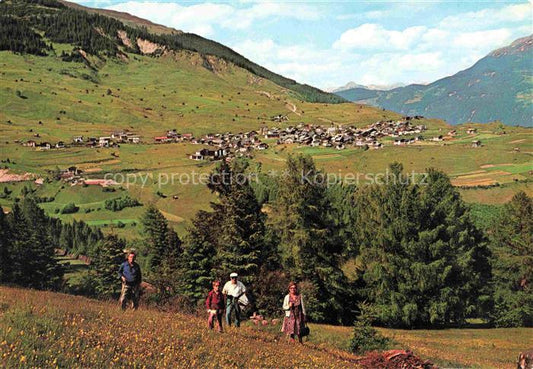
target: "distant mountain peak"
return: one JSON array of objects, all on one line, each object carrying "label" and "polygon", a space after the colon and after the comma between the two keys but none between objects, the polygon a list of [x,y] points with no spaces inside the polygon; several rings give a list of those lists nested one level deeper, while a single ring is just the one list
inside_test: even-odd
[{"label": "distant mountain peak", "polygon": [[498,120],[506,124],[532,127],[533,117],[531,106],[531,92],[533,88],[531,64],[533,59],[533,34],[516,40],[507,46],[493,51],[470,67],[451,76],[445,77],[427,85],[413,84],[388,91],[382,91],[358,88],[335,92],[341,96],[352,101],[366,103],[406,115],[423,115],[430,118],[441,118],[452,124],[470,122],[487,123]]},{"label": "distant mountain peak", "polygon": [[338,87],[332,87],[327,89],[328,92],[332,92],[333,93],[343,91],[350,89],[357,88],[367,88],[366,86],[362,85],[360,85],[352,81],[351,81],[346,84],[342,86]]},{"label": "distant mountain peak", "polygon": [[365,85],[357,84],[356,82],[350,81],[345,85],[340,87],[328,89],[328,92],[336,93],[356,88],[371,90],[381,90],[385,91],[394,89],[400,87],[406,86],[406,84],[402,83],[384,84],[386,85],[377,84]]}]

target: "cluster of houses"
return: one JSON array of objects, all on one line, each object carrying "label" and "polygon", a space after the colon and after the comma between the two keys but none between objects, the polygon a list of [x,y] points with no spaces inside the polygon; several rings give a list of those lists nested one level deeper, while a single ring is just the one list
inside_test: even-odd
[{"label": "cluster of houses", "polygon": [[74,136],[70,143],[66,143],[63,141],[58,141],[57,143],[43,142],[37,142],[34,140],[29,140],[23,143],[24,146],[36,148],[42,150],[59,149],[71,146],[103,147],[111,147],[119,145],[117,144],[128,143],[137,144],[141,142],[140,136],[132,132],[127,130],[123,131],[117,131],[113,132],[108,136],[94,137]]},{"label": "cluster of houses", "polygon": [[377,139],[387,136],[399,138],[395,141],[395,145],[410,143],[423,138],[420,135],[414,138],[404,139],[398,137],[410,135],[417,135],[427,128],[423,125],[414,125],[410,123],[411,118],[397,121],[379,121],[365,128],[358,128],[353,126],[333,125],[326,127],[322,125],[302,124],[295,127],[265,129],[261,132],[265,138],[276,139],[278,144],[289,144],[296,143],[301,145],[333,147],[339,150],[345,149],[348,145],[357,146],[365,146],[369,148],[378,149],[384,146]]},{"label": "cluster of houses", "polygon": [[214,134],[208,134],[196,139],[192,134],[188,133],[183,134],[179,133],[175,130],[168,130],[165,136],[154,137],[154,141],[158,143],[185,142],[195,144],[206,145],[210,147],[199,150],[193,154],[189,154],[188,157],[193,160],[214,160],[230,158],[236,156],[249,156],[253,150],[263,150],[268,148],[268,145],[260,140],[257,131],[242,132],[235,134],[230,133]]},{"label": "cluster of houses", "polygon": [[[92,146],[109,147],[119,144],[124,143],[128,143],[137,144],[141,142],[140,136],[134,133],[127,130],[122,131],[117,131],[113,132],[110,136],[100,136],[97,141],[96,138],[92,137],[88,139],[88,146]],[[83,136],[79,136],[74,138],[74,143],[83,143]]]},{"label": "cluster of houses", "polygon": [[334,147],[339,150],[345,149],[348,145],[357,146],[364,146],[375,149],[383,148],[383,144],[378,141],[379,138],[387,136],[391,137],[414,136],[409,138],[399,138],[395,141],[395,145],[409,144],[422,139],[422,136],[416,136],[426,129],[425,125],[414,125],[410,123],[411,117],[406,117],[402,120],[396,121],[380,121],[362,129],[353,126],[333,125],[327,127],[322,125],[302,124],[285,128],[275,128],[262,127],[259,132],[255,131],[235,134],[228,133],[220,134],[209,134],[197,139],[191,134],[180,134],[174,130],[168,131],[166,135],[154,138],[155,142],[161,143],[176,142],[186,142],[210,146],[187,156],[193,160],[207,160],[230,159],[235,156],[249,156],[252,150],[265,150],[269,145],[261,141],[260,137],[265,139],[276,140],[276,144],[294,144],[314,146]]}]

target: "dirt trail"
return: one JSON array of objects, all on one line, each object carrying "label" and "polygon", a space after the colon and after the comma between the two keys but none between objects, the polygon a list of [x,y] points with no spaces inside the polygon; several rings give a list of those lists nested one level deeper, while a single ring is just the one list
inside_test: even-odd
[{"label": "dirt trail", "polygon": [[164,211],[160,211],[165,217],[167,219],[174,222],[183,222],[184,220],[185,219],[181,217]]},{"label": "dirt trail", "polygon": [[297,109],[296,105],[292,103],[287,101],[285,106],[286,106],[287,109],[299,116],[301,116],[301,113],[298,112]]},{"label": "dirt trail", "polygon": [[328,123],[333,123],[335,122],[331,120],[326,118],[318,118],[318,120]]}]

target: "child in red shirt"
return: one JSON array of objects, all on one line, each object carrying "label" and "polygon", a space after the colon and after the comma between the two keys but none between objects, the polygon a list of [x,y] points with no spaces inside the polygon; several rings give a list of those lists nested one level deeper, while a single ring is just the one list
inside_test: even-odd
[{"label": "child in red shirt", "polygon": [[223,331],[222,326],[222,320],[224,309],[224,297],[220,289],[220,281],[217,280],[212,283],[214,289],[209,292],[207,297],[206,302],[207,311],[209,315],[208,322],[208,328],[213,330],[214,324],[214,318],[216,318],[218,331],[221,332]]}]

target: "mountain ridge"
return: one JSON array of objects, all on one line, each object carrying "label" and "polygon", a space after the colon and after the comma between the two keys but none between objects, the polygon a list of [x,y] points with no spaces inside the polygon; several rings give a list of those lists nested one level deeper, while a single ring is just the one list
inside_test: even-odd
[{"label": "mountain ridge", "polygon": [[509,45],[491,52],[468,68],[450,76],[445,77],[426,85],[413,84],[388,91],[352,89],[335,93],[351,101],[369,104],[408,115],[421,115],[445,119],[451,124],[474,122],[486,123],[498,120],[510,125],[533,126],[533,115],[531,103],[533,83],[531,67],[533,60],[533,34],[518,39]]},{"label": "mountain ridge", "polygon": [[[306,84],[302,84],[271,71],[251,61],[223,44],[202,37],[195,34],[163,29],[165,33],[149,33],[147,26],[153,23],[144,20],[139,24],[135,23],[138,18],[123,13],[82,7],[64,1],[48,0],[6,0],[0,3],[0,26],[9,28],[9,33],[2,29],[6,35],[16,35],[15,40],[17,45],[13,46],[12,37],[0,37],[0,50],[9,50],[17,52],[27,52],[42,55],[52,51],[45,46],[27,48],[24,44],[30,41],[34,44],[46,40],[54,42],[69,43],[74,46],[69,60],[87,60],[82,52],[99,56],[123,58],[125,52],[142,53],[135,41],[130,45],[118,36],[119,31],[125,31],[130,39],[148,41],[174,51],[185,50],[199,53],[203,57],[210,55],[245,69],[259,77],[267,79],[282,87],[287,89],[304,101],[312,102],[335,103],[347,102],[343,98]],[[134,23],[134,27],[125,24],[117,17]],[[160,48],[151,53],[157,57],[164,49]],[[205,65],[209,69],[209,62]]]},{"label": "mountain ridge", "polygon": [[185,32],[179,30],[152,22],[146,19],[135,16],[129,13],[109,9],[93,8],[88,7],[75,3],[63,0],[56,0],[69,8],[107,16],[118,20],[128,25],[139,26],[145,26],[150,32],[160,34],[172,34],[176,33],[180,34]]}]

